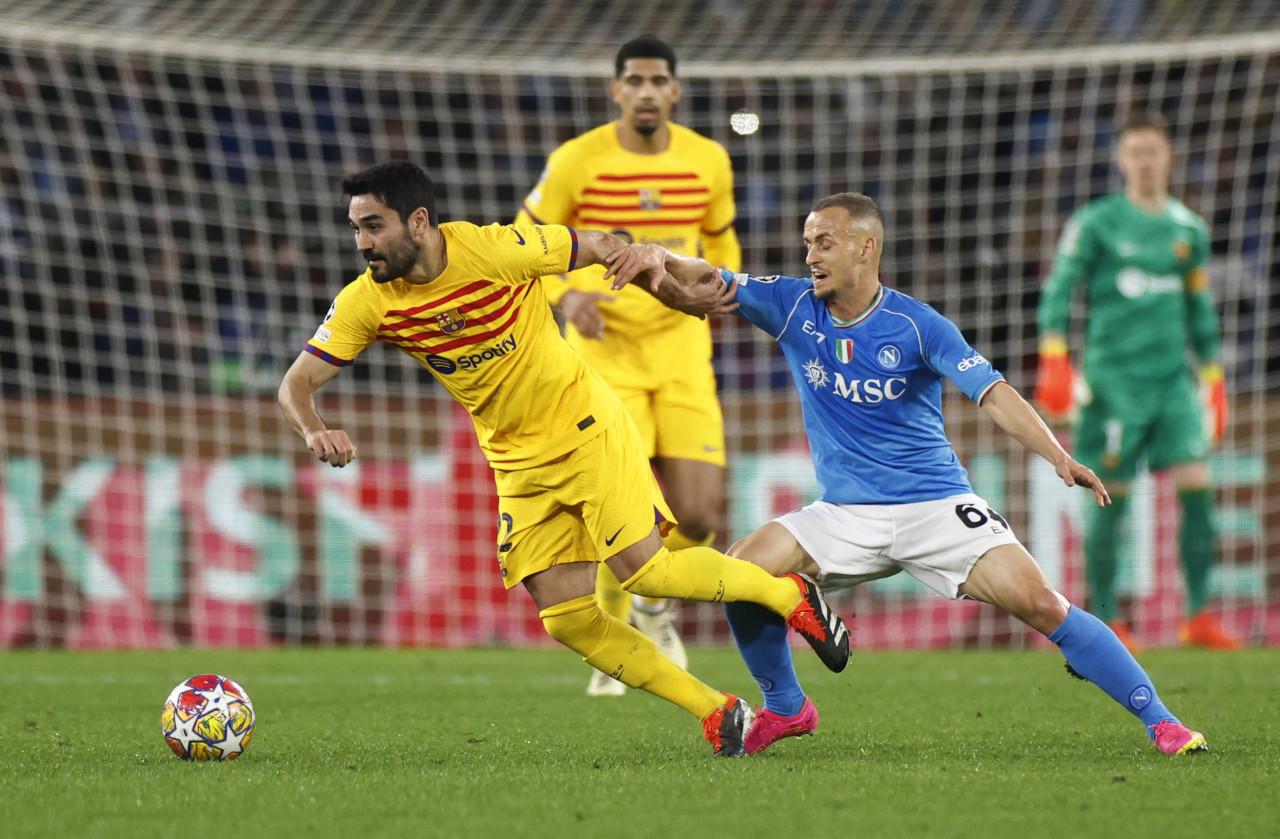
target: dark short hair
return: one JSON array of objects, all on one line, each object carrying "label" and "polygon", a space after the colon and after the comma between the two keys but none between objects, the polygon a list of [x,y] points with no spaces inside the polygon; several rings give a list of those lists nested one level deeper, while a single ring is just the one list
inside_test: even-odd
[{"label": "dark short hair", "polygon": [[664,59],[672,76],[676,76],[676,66],[677,62],[674,50],[667,44],[653,35],[643,35],[624,44],[618,51],[615,61],[615,78],[619,78],[623,75],[625,62],[630,59],[639,58]]},{"label": "dark short hair", "polygon": [[835,207],[843,208],[847,211],[851,219],[871,218],[883,226],[883,221],[879,209],[874,200],[864,194],[851,192],[844,192],[831,195],[821,199],[812,206],[811,213]]},{"label": "dark short hair", "polygon": [[402,221],[406,221],[413,212],[420,207],[427,209],[430,224],[436,224],[435,200],[435,187],[429,176],[417,165],[407,161],[393,161],[372,166],[342,180],[343,193],[348,196],[371,195],[399,214]]},{"label": "dark short hair", "polygon": [[1153,111],[1140,111],[1129,115],[1123,122],[1119,134],[1122,135],[1131,131],[1146,129],[1152,129],[1158,131],[1167,141],[1170,137],[1169,124],[1160,113]]}]

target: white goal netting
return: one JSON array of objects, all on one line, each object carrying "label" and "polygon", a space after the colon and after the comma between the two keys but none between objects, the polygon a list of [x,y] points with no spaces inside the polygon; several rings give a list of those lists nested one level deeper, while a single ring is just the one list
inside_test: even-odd
[{"label": "white goal netting", "polygon": [[[344,174],[390,157],[419,161],[440,184],[442,218],[508,221],[557,144],[614,116],[606,90],[617,45],[648,30],[676,46],[685,95],[675,119],[725,144],[734,163],[745,268],[758,273],[803,273],[799,226],[813,200],[848,188],[872,194],[887,214],[886,281],[938,308],[1025,393],[1035,376],[1035,304],[1059,233],[1070,211],[1119,184],[1109,160],[1119,117],[1134,108],[1157,109],[1172,123],[1177,157],[1174,192],[1209,221],[1233,420],[1213,463],[1221,533],[1212,604],[1232,630],[1256,643],[1280,641],[1280,486],[1271,470],[1280,446],[1280,275],[1280,14],[1273,3],[834,2],[796,6],[761,2],[563,3],[442,2],[407,11],[396,2],[0,2],[0,646],[104,647],[310,643],[436,645],[548,643],[526,594],[503,592],[495,566],[492,485],[468,423],[420,368],[393,352],[372,350],[322,392],[322,409],[354,434],[362,459],[342,472],[317,467],[277,414],[274,389],[338,289],[363,267],[349,239],[339,182]],[[726,318],[714,327],[730,448],[729,539],[811,498],[815,490],[789,377],[770,339]],[[1005,513],[1057,586],[1083,601],[1079,502],[952,389],[947,398],[948,427],[979,491]],[[896,577],[838,597],[860,647],[1039,644],[990,608],[945,602]],[[1149,643],[1172,643],[1183,605],[1173,493],[1162,479],[1139,482],[1120,579],[1128,608]],[[728,640],[718,606],[682,606],[684,633],[694,644]],[[760,130],[742,136],[730,128],[733,113],[756,114]]]}]

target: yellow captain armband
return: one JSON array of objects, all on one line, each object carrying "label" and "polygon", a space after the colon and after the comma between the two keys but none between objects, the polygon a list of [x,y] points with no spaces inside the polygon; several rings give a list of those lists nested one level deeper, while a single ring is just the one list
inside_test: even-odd
[{"label": "yellow captain armband", "polygon": [[1207,363],[1201,365],[1199,371],[1199,376],[1202,383],[1209,384],[1215,384],[1224,380],[1224,369],[1220,363]]}]

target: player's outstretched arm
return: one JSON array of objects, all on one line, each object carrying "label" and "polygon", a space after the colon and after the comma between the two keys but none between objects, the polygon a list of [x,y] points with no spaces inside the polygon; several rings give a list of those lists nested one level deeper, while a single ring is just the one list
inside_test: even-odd
[{"label": "player's outstretched arm", "polygon": [[343,467],[356,457],[356,448],[344,430],[328,428],[315,410],[314,397],[317,390],[337,373],[339,369],[303,350],[286,373],[278,390],[278,401],[287,420],[318,459],[335,467]]},{"label": "player's outstretched arm", "polygon": [[578,251],[574,268],[579,268],[596,264],[609,266],[607,260],[612,254],[626,246],[626,240],[614,234],[602,231],[575,228],[578,244]]},{"label": "player's outstretched arm", "polygon": [[617,290],[638,279],[643,281],[636,283],[669,308],[699,317],[711,314],[725,314],[736,310],[741,305],[734,301],[738,284],[724,282],[718,270],[704,259],[673,253],[656,244],[630,244],[609,255],[605,261],[607,267],[606,278],[612,278],[611,288]]},{"label": "player's outstretched arm", "polygon": [[1093,491],[1098,507],[1110,504],[1109,495],[1103,483],[1092,470],[1071,458],[1032,406],[1011,386],[1003,381],[991,388],[981,402],[982,409],[1004,430],[1028,448],[1043,457],[1053,465],[1057,473],[1067,486],[1082,486]]}]

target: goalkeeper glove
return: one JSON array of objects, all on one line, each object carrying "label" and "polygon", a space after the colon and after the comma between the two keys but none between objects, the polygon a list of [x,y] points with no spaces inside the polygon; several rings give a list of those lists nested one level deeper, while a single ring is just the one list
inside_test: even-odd
[{"label": "goalkeeper glove", "polygon": [[1041,347],[1034,398],[1051,418],[1062,419],[1068,416],[1071,410],[1073,389],[1077,374],[1070,364],[1066,342],[1057,338],[1046,340]]},{"label": "goalkeeper glove", "polygon": [[1200,372],[1200,391],[1205,410],[1207,430],[1213,443],[1221,442],[1228,419],[1228,408],[1223,369],[1219,363],[1201,365]]}]

